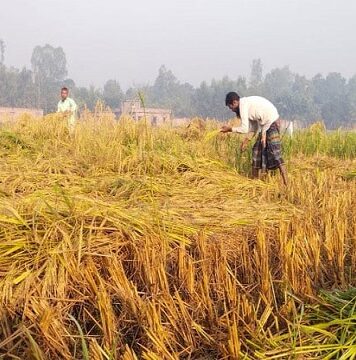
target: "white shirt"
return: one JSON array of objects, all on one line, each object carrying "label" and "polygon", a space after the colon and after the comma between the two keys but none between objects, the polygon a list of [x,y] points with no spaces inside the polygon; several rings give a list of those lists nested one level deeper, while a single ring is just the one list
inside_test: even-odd
[{"label": "white shirt", "polygon": [[76,122],[76,117],[77,105],[74,100],[68,97],[64,100],[65,101],[61,100],[58,103],[57,112],[64,112],[68,111],[71,113],[68,117],[68,125],[70,126],[74,126]]},{"label": "white shirt", "polygon": [[279,116],[278,112],[276,108],[270,101],[263,97],[257,96],[251,96],[249,97],[244,97],[240,98],[239,107],[240,108],[241,126],[232,128],[233,132],[241,133],[256,132],[258,128],[262,133],[266,132],[274,121],[278,120]]}]

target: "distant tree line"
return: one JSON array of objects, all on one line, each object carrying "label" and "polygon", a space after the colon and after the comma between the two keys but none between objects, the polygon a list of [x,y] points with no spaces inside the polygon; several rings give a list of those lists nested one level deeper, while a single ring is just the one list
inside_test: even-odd
[{"label": "distant tree line", "polygon": [[282,117],[293,120],[299,120],[307,124],[317,120],[323,120],[328,128],[336,128],[342,126],[347,126],[356,122],[356,75],[349,79],[345,79],[340,73],[330,73],[325,76],[318,74],[310,79],[292,72],[288,67],[276,68],[264,75],[262,63],[260,59],[253,60],[249,77],[238,76],[235,81],[226,76],[220,80],[213,80],[209,83],[203,81],[198,88],[188,83],[181,83],[168,68],[162,65],[153,84],[131,87],[124,92],[117,80],[108,80],[102,88],[77,86],[72,79],[67,78],[67,66],[66,55],[61,47],[55,48],[49,45],[37,46],[33,51],[31,59],[31,69],[19,69],[4,66],[5,48],[4,42],[0,39],[0,106],[23,107],[36,107],[44,109],[46,114],[55,110],[60,87],[65,86],[70,88],[73,96],[81,107],[87,107],[92,110],[98,101],[102,101],[112,109],[120,107],[123,100],[135,98],[139,91],[144,94],[145,106],[153,106],[171,108],[176,117],[198,116],[221,119],[228,119],[231,115],[224,105],[224,98],[227,91],[236,90],[241,96],[256,95],[261,95],[271,100],[277,107]]}]

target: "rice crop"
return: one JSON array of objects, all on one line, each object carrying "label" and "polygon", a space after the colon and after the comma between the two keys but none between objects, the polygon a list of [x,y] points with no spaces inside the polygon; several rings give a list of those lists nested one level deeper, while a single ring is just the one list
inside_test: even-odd
[{"label": "rice crop", "polygon": [[189,127],[151,127],[145,121],[135,122],[128,118],[114,119],[112,114],[98,110],[93,113],[84,113],[73,135],[69,135],[64,120],[56,115],[49,115],[42,119],[23,117],[17,123],[4,125],[0,132],[0,359],[147,359],[356,359],[355,321],[356,253],[356,190],[354,173],[356,169],[356,134],[351,132],[327,132],[320,124],[283,139],[290,181],[288,188],[282,186],[279,176],[270,174],[262,181],[248,178],[250,154],[238,152],[240,137],[234,134],[225,135],[218,132],[218,123],[194,119]]}]

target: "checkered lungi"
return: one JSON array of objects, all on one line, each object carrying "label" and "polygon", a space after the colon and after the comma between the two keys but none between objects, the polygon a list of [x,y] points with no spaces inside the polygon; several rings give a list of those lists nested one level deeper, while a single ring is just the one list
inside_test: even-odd
[{"label": "checkered lungi", "polygon": [[272,170],[277,169],[280,165],[284,163],[283,159],[281,155],[281,139],[279,126],[277,121],[273,122],[269,129],[267,130],[266,135],[266,148],[262,150],[261,133],[259,134],[256,142],[253,147],[252,152],[252,167],[256,169],[265,169]]}]

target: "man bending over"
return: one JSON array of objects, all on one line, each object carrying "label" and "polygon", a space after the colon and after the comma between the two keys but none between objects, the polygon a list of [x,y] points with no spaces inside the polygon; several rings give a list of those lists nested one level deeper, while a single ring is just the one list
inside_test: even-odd
[{"label": "man bending over", "polygon": [[281,140],[278,120],[279,116],[277,109],[270,101],[260,96],[241,97],[235,92],[231,92],[226,95],[225,103],[241,120],[241,124],[239,127],[223,126],[220,131],[224,133],[233,132],[245,134],[244,138],[241,145],[241,151],[245,150],[249,142],[258,133],[257,141],[254,144],[252,152],[253,157],[252,168],[252,175],[255,179],[259,177],[260,170],[272,170],[279,169],[284,184],[287,185],[287,174],[283,159],[281,155]]}]

